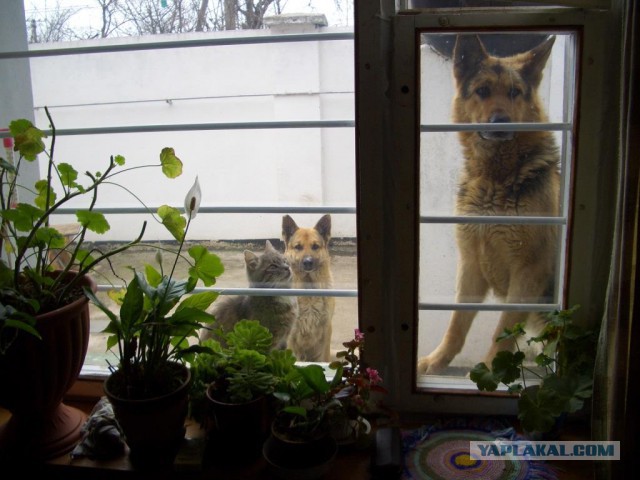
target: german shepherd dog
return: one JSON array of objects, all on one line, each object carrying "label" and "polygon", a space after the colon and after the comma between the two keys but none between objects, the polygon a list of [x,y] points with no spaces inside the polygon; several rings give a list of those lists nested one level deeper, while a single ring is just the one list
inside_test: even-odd
[{"label": "german shepherd dog", "polygon": [[[479,216],[558,216],[559,210],[560,175],[558,150],[552,133],[542,131],[532,132],[492,131],[460,132],[459,137],[464,157],[464,164],[457,193],[456,215]],[[459,253],[456,298],[457,303],[482,303],[490,290],[500,300],[510,303],[531,303],[552,301],[558,244],[558,227],[549,225],[511,224],[462,224],[457,225],[456,237]],[[477,35],[459,35],[453,52],[456,93],[453,103],[453,121],[462,123],[546,122],[547,118],[539,99],[538,90],[555,38],[551,36],[530,51],[505,58],[490,56]],[[442,372],[462,349],[476,311],[456,310],[452,314],[445,336],[435,350],[418,361],[418,374],[436,374]],[[497,351],[514,349],[513,341],[496,339],[505,329],[527,320],[530,315],[540,318],[540,314],[505,310],[501,315],[485,360],[489,366]]]},{"label": "german shepherd dog", "polygon": [[[282,235],[285,245],[285,254],[292,269],[293,277],[292,288],[331,289],[333,285],[330,256],[328,248],[331,232],[331,215],[323,215],[313,228],[300,228],[289,215],[284,215],[282,222]],[[298,299],[299,315],[293,325],[287,341],[287,348],[291,349],[298,360],[305,361],[329,361],[332,330],[332,321],[336,300],[332,297],[299,296]]]}]

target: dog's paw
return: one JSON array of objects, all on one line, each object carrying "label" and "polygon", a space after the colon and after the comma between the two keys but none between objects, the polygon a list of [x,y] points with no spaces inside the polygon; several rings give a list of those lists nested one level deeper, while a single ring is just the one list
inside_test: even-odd
[{"label": "dog's paw", "polygon": [[419,375],[435,375],[439,374],[448,366],[449,362],[447,359],[437,356],[435,352],[427,356],[422,357],[418,360],[418,364],[417,369]]}]

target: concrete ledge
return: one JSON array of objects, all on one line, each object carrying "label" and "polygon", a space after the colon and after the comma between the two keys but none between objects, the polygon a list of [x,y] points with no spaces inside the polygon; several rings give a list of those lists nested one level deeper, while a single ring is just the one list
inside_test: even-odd
[{"label": "concrete ledge", "polygon": [[324,27],[328,26],[327,18],[325,14],[303,13],[293,13],[289,14],[285,14],[263,17],[264,25],[270,28],[297,27],[303,26]]}]

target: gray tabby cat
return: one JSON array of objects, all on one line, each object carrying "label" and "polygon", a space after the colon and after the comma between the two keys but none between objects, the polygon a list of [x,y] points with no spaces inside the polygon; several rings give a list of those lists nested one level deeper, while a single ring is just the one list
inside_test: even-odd
[{"label": "gray tabby cat", "polygon": [[[216,317],[215,327],[221,327],[226,331],[231,330],[236,323],[242,319],[257,320],[264,326],[268,328],[273,335],[272,348],[282,349],[286,348],[286,341],[292,326],[298,315],[298,306],[296,297],[292,296],[231,296],[221,299],[215,302],[211,313]],[[244,251],[247,276],[250,288],[291,288],[292,274],[291,269],[286,258],[273,247],[267,239],[264,252],[259,256],[248,250]],[[201,339],[211,338],[212,333],[206,330]]]}]

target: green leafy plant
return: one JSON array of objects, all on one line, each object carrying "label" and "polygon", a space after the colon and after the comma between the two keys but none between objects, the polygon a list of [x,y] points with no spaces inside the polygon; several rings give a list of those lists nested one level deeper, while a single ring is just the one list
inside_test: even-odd
[{"label": "green leafy plant", "polygon": [[[542,348],[535,358],[535,365],[527,365],[521,346],[526,334],[523,324],[517,324],[511,329],[506,329],[497,341],[509,338],[515,339],[516,351],[499,351],[490,368],[484,363],[477,364],[471,371],[470,377],[482,391],[495,391],[501,383],[508,387],[508,392],[519,395],[518,406],[518,417],[523,428],[529,432],[549,432],[560,415],[577,412],[583,407],[585,400],[592,396],[593,379],[592,375],[595,341],[593,332],[574,324],[572,317],[578,307],[576,306],[570,309],[554,311],[549,315],[541,334],[525,339],[527,345],[537,344]],[[527,385],[527,374],[536,379],[535,386]]]},{"label": "green leafy plant", "polygon": [[228,333],[217,329],[215,337],[202,342],[202,346],[211,350],[198,354],[191,365],[192,383],[190,396],[191,416],[202,423],[204,418],[205,392],[212,383],[214,397],[224,403],[244,403],[272,393],[278,383],[294,365],[296,360],[290,350],[271,350],[272,334],[268,329],[255,320],[241,320]]},{"label": "green leafy plant", "polygon": [[274,396],[281,402],[281,408],[277,411],[273,425],[274,431],[290,440],[297,441],[309,440],[320,437],[328,432],[328,413],[333,409],[341,409],[342,405],[336,397],[336,393],[344,388],[341,364],[337,367],[331,381],[327,380],[324,368],[315,364],[303,365],[297,365],[285,375],[282,382],[277,386]]},{"label": "green leafy plant", "polygon": [[[143,272],[134,271],[133,279],[116,297],[120,304],[119,313],[115,313],[90,291],[85,291],[89,298],[109,317],[107,348],[116,351],[120,363],[111,370],[119,375],[120,384],[117,388],[123,398],[148,398],[172,391],[177,380],[171,374],[173,362],[193,361],[196,352],[211,352],[197,341],[199,330],[214,320],[214,316],[206,311],[219,294],[212,291],[192,293],[199,281],[208,286],[215,284],[216,278],[225,271],[218,256],[208,252],[203,245],[192,245],[188,250],[188,258],[181,253],[189,227],[198,210],[200,199],[200,191],[197,180],[185,200],[186,218],[181,215],[178,209],[164,205],[157,210],[163,223],[179,243],[170,271],[165,275],[162,265],[162,255],[157,255],[159,270],[147,263]],[[188,279],[178,280],[173,277],[180,258],[189,262]]]},{"label": "green leafy plant", "polygon": [[[170,147],[162,150],[159,164],[125,168],[125,158],[120,155],[111,156],[104,171],[79,173],[71,164],[55,161],[56,128],[47,108],[45,109],[51,128],[51,137],[48,148],[45,144],[46,133],[24,119],[12,121],[9,128],[18,157],[14,162],[13,155],[0,159],[0,243],[2,254],[0,265],[0,355],[6,351],[21,331],[39,336],[35,324],[35,317],[69,303],[83,294],[75,282],[91,271],[99,263],[139,243],[145,231],[146,222],[142,225],[139,235],[132,241],[109,251],[87,248],[85,238],[88,231],[98,234],[106,233],[110,227],[104,215],[95,210],[100,187],[106,184],[117,185],[115,177],[131,170],[148,167],[160,167],[166,177],[175,178],[182,173],[182,164]],[[85,206],[76,210],[75,215],[80,226],[79,233],[69,240],[50,224],[50,218],[68,203],[86,199]],[[46,176],[31,186],[20,183],[26,162],[34,162],[40,154],[46,157]],[[53,266],[60,251],[68,252],[70,260],[61,270]],[[19,202],[19,196],[28,195],[34,198],[33,203]]]}]

